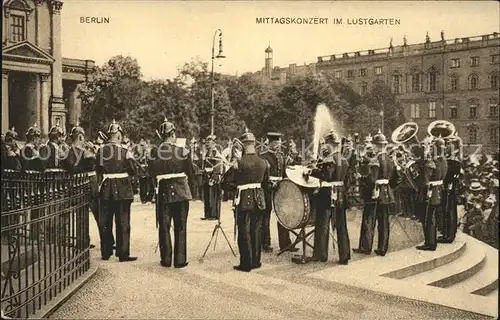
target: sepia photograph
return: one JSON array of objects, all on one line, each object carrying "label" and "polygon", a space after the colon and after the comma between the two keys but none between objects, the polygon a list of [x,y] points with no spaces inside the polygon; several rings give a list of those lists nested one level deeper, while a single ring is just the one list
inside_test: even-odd
[{"label": "sepia photograph", "polygon": [[56,0],[2,0],[1,225],[1,319],[403,319],[498,319],[499,238],[500,50],[500,4],[496,1],[367,1]]}]

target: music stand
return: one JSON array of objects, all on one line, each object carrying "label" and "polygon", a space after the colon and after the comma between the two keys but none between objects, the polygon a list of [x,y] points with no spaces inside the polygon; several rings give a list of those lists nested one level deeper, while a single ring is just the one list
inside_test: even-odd
[{"label": "music stand", "polygon": [[[202,262],[207,253],[210,246],[213,240],[214,242],[214,251],[215,250],[217,242],[219,231],[221,232],[223,236],[233,255],[236,257],[236,254],[233,249],[227,237],[225,232],[222,227],[220,217],[221,213],[221,209],[219,206],[217,221],[216,225],[215,225],[212,233],[211,238],[202,256],[199,260]],[[215,241],[214,241],[214,237],[215,237]]]}]

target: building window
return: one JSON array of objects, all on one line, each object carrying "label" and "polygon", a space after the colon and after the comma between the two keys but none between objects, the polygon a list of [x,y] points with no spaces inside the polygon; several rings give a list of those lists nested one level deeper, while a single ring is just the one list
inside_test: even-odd
[{"label": "building window", "polygon": [[337,79],[341,79],[342,77],[342,72],[341,70],[337,70],[336,72],[335,70],[335,78]]},{"label": "building window", "polygon": [[10,39],[8,40],[15,42],[20,42],[25,40],[25,17],[16,15],[11,15],[10,18]]},{"label": "building window", "polygon": [[477,118],[477,113],[478,105],[475,103],[471,103],[469,106],[469,118],[473,119]]},{"label": "building window", "polygon": [[478,89],[478,79],[477,75],[471,75],[469,78],[469,90],[474,90]]},{"label": "building window", "polygon": [[413,104],[413,102],[410,106],[410,117],[414,119],[416,119],[420,118],[420,113],[419,104]]},{"label": "building window", "polygon": [[490,143],[494,143],[492,144],[498,143],[499,139],[499,128],[492,127],[490,128],[489,129],[489,139]]},{"label": "building window", "polygon": [[429,102],[429,108],[428,113],[429,118],[436,118],[436,102]]},{"label": "building window", "polygon": [[363,95],[367,93],[367,83],[362,83],[360,87],[360,94]]},{"label": "building window", "polygon": [[454,76],[451,79],[451,90],[453,91],[457,91],[459,88],[459,81],[458,77]]},{"label": "building window", "polygon": [[421,75],[419,74],[413,74],[412,77],[412,92],[420,92],[421,90],[421,84],[422,86],[421,79]]},{"label": "building window", "polygon": [[361,77],[365,77],[366,75],[366,69],[364,68],[365,69],[360,69],[359,72],[359,76]]},{"label": "building window", "polygon": [[500,84],[500,78],[498,74],[494,74],[490,75],[490,87],[493,89],[499,89],[500,87],[499,82]]},{"label": "building window", "polygon": [[429,74],[429,91],[433,92],[437,90],[437,74],[436,72],[432,72],[430,73]]},{"label": "building window", "polygon": [[458,117],[458,109],[457,105],[450,105],[449,108],[450,113],[449,117],[452,119],[457,119]]},{"label": "building window", "polygon": [[354,70],[348,70],[347,74],[347,78],[354,78]]},{"label": "building window", "polygon": [[493,102],[495,101],[490,101],[489,106],[489,117],[498,117],[498,103]]},{"label": "building window", "polygon": [[477,143],[478,129],[475,127],[470,127],[468,131],[469,131],[469,143],[471,144],[475,144]]},{"label": "building window", "polygon": [[449,67],[454,68],[459,68],[460,66],[460,59],[458,58],[454,58],[456,59],[451,59],[451,66]]},{"label": "building window", "polygon": [[491,64],[496,64],[500,63],[500,56],[499,54],[495,54],[490,56],[490,60]]},{"label": "building window", "polygon": [[394,93],[398,94],[402,93],[402,76],[400,75],[393,75],[392,80],[392,89]]},{"label": "building window", "polygon": [[471,57],[470,60],[470,65],[471,67],[475,67],[479,66],[479,64],[480,58],[476,56],[477,57]]},{"label": "building window", "polygon": [[381,75],[383,71],[383,68],[380,66],[376,67],[375,68],[375,74],[377,75]]}]

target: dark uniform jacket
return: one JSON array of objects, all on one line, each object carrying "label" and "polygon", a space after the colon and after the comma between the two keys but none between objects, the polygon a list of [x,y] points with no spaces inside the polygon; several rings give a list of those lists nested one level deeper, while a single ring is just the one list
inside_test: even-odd
[{"label": "dark uniform jacket", "polygon": [[40,172],[44,170],[44,168],[37,146],[35,146],[32,142],[25,144],[25,145],[21,151],[22,163],[23,169],[27,171],[40,171]]},{"label": "dark uniform jacket", "polygon": [[63,167],[62,151],[60,147],[57,143],[50,141],[45,145],[40,148],[40,157],[42,158],[44,169],[62,169]]},{"label": "dark uniform jacket", "polygon": [[6,170],[7,169],[11,170],[20,171],[22,170],[21,158],[17,151],[19,151],[16,146],[14,146],[6,144],[2,141],[2,165],[1,163],[2,170]]},{"label": "dark uniform jacket", "polygon": [[[158,195],[164,203],[171,203],[192,200],[192,192],[194,189],[194,169],[189,151],[185,148],[172,144],[164,143],[159,146],[152,149],[148,165],[148,169],[150,173],[155,180],[155,183],[159,191]],[[166,174],[175,174],[178,173],[184,173],[187,177],[181,177],[168,179],[164,179],[158,182],[156,180],[158,176]]]},{"label": "dark uniform jacket", "polygon": [[223,163],[222,156],[216,148],[213,148],[208,150],[205,156],[203,166],[204,166],[203,175],[203,183],[217,184],[221,182],[222,176],[224,172],[224,168]]},{"label": "dark uniform jacket", "polygon": [[[398,172],[396,165],[391,157],[387,153],[383,152],[377,155],[377,159],[371,167],[371,171],[369,176],[371,185],[373,184],[374,189],[378,196],[378,198],[373,200],[377,200],[379,204],[395,204],[395,199],[393,189],[397,187],[402,181],[401,177]],[[376,180],[389,180],[389,185],[380,185],[377,190]]]},{"label": "dark uniform jacket", "polygon": [[[444,157],[439,157],[434,160],[435,168],[430,176],[430,182],[435,181],[443,181],[444,180],[448,170],[448,166],[447,161]],[[442,204],[444,194],[444,184],[436,186],[430,186],[431,191],[430,194],[429,204],[437,206]]]},{"label": "dark uniform jacket", "polygon": [[[72,174],[77,173],[82,173],[91,172],[96,170],[96,155],[85,150],[82,146],[78,146],[72,145],[69,149],[66,158],[63,163],[63,168]],[[98,176],[94,175],[90,177],[89,176],[92,197],[96,197],[98,194],[98,188],[97,177]]]},{"label": "dark uniform jacket", "polygon": [[[342,157],[341,153],[338,151],[326,157],[318,164],[318,167],[312,171],[311,176],[315,177],[325,182],[338,182],[342,181],[345,185],[342,187],[334,187],[337,197],[334,202],[334,205],[345,206],[347,203],[347,198],[346,191],[348,188],[348,179],[347,174],[349,167],[348,161]],[[322,204],[327,205],[326,199],[331,199],[328,204],[332,204],[332,187],[322,187],[317,195],[326,201],[320,201]]]},{"label": "dark uniform jacket", "polygon": [[[124,173],[128,173],[130,176],[135,174],[132,156],[127,149],[118,144],[113,143],[109,143],[101,146],[96,156],[96,171],[102,180],[102,174]],[[102,200],[133,200],[134,197],[130,177],[124,178],[116,178],[104,180],[101,181],[100,195]]]},{"label": "dark uniform jacket", "polygon": [[226,183],[237,187],[238,186],[255,183],[260,183],[263,188],[242,190],[240,194],[240,202],[238,206],[238,210],[245,211],[251,211],[256,209],[263,210],[266,208],[266,202],[264,192],[264,188],[267,188],[267,184],[269,183],[269,164],[262,158],[255,154],[244,154],[240,160],[238,160],[236,166],[229,169],[226,177],[231,177],[231,181],[225,181]]},{"label": "dark uniform jacket", "polygon": [[[446,188],[456,183],[456,180],[461,170],[461,165],[459,161],[455,160],[447,160],[447,169],[446,174],[444,178],[444,184]],[[456,185],[455,188],[457,187]]]},{"label": "dark uniform jacket", "polygon": [[359,168],[360,180],[359,178],[360,192],[360,196],[363,201],[367,203],[375,201],[376,200],[372,199],[374,187],[375,187],[375,182],[373,179],[372,172],[376,169],[373,167],[378,167],[378,163],[377,158],[375,158],[373,153],[368,153],[370,154],[365,155],[360,162]]},{"label": "dark uniform jacket", "polygon": [[[286,173],[285,169],[286,165],[284,155],[283,153],[275,151],[268,149],[260,154],[260,157],[266,160],[269,165],[269,175],[271,180],[271,177],[282,178],[286,178]],[[266,208],[272,208],[272,198],[271,194],[272,190],[272,183],[264,185],[264,191],[266,195]]]}]

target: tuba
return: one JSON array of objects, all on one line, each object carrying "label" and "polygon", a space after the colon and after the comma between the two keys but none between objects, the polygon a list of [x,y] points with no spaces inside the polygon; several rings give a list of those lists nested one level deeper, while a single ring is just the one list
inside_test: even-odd
[{"label": "tuba", "polygon": [[404,159],[398,163],[396,161],[397,168],[403,172],[406,182],[412,189],[417,190],[418,188],[417,180],[420,174],[415,161],[415,156],[416,150],[420,150],[420,146],[421,144],[417,137],[418,130],[419,128],[417,124],[413,122],[408,122],[401,125],[392,132],[391,139],[397,146],[403,146],[398,148],[400,150],[404,153]]},{"label": "tuba", "polygon": [[437,120],[435,121],[434,121],[428,126],[427,131],[428,135],[434,138],[440,137],[444,139],[457,135],[457,132],[455,127],[451,122],[444,120]]}]

